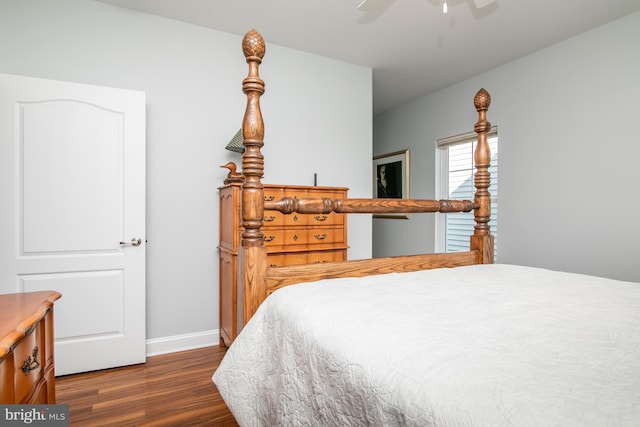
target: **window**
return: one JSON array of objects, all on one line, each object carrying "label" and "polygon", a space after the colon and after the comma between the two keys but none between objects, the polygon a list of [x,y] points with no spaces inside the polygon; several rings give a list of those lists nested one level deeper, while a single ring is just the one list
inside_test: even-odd
[{"label": "window", "polygon": [[[439,158],[439,169],[436,179],[438,187],[438,198],[445,199],[458,199],[473,200],[475,189],[473,180],[475,171],[474,152],[477,142],[477,136],[475,132],[437,140],[437,158]],[[437,222],[436,247],[439,252],[446,252],[469,251],[469,237],[473,232],[475,224],[473,212],[440,215]],[[489,169],[491,180],[489,191],[491,195],[491,219],[489,223],[494,240],[494,257],[497,257],[498,182],[498,142],[497,127],[492,127],[488,134],[488,141],[491,153],[491,165]]]}]

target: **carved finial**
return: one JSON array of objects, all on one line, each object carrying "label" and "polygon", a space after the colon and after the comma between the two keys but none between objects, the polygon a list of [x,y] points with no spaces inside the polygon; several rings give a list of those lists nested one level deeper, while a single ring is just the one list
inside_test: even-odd
[{"label": "carved finial", "polygon": [[246,33],[242,41],[243,51],[244,55],[247,59],[251,57],[257,57],[261,61],[265,53],[266,45],[265,47],[265,42],[261,34],[254,29],[252,29]]},{"label": "carved finial", "polygon": [[489,93],[482,87],[477,93],[474,98],[474,104],[477,111],[481,111],[482,110],[486,111],[489,107],[491,102],[491,97]]},{"label": "carved finial", "polygon": [[237,168],[236,164],[233,162],[229,162],[226,164],[219,167],[229,169],[229,173],[224,181],[225,184],[236,182],[244,182],[244,176],[242,173],[236,172],[236,168]]}]

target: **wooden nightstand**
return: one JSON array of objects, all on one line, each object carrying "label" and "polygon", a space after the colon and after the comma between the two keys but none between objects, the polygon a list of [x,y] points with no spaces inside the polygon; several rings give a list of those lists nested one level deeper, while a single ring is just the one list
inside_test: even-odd
[{"label": "wooden nightstand", "polygon": [[52,291],[34,292],[0,295],[0,404],[54,404],[55,400],[53,316],[53,302],[62,296],[59,292]]}]

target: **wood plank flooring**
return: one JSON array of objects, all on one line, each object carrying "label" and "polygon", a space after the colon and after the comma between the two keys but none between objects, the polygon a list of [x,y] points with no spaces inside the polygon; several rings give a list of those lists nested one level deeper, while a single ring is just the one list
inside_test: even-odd
[{"label": "wood plank flooring", "polygon": [[150,357],[145,364],[59,377],[56,378],[56,393],[57,403],[70,404],[70,426],[76,426],[220,426],[238,426],[211,380],[211,376],[224,356],[225,349],[216,346],[182,352]]}]

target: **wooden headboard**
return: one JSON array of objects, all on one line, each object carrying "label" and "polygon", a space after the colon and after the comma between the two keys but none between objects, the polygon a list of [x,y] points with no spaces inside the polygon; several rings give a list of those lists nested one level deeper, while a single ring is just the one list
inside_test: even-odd
[{"label": "wooden headboard", "polygon": [[[264,158],[261,152],[263,146],[264,126],[260,105],[260,98],[266,87],[259,75],[259,68],[265,53],[265,42],[257,31],[251,30],[244,37],[242,43],[244,55],[249,66],[248,76],[244,79],[242,87],[247,99],[242,128],[245,151],[242,157],[242,172],[244,179],[242,190],[242,239],[241,262],[243,290],[243,317],[245,325],[266,297],[278,288],[292,284],[329,278],[348,277],[359,277],[396,271],[412,271],[442,267],[451,267],[493,262],[493,238],[489,228],[490,213],[489,174],[490,152],[486,137],[491,126],[485,117],[491,100],[488,92],[482,88],[475,96],[474,104],[479,116],[474,128],[478,138],[475,156],[476,169],[474,183],[476,190],[473,201],[467,200],[370,199],[342,199],[284,198],[272,201],[265,201],[262,179],[264,170]],[[474,211],[475,225],[473,234],[470,238],[470,250],[464,252],[417,255],[280,267],[269,267],[267,263],[267,253],[261,229],[265,210],[279,211],[285,214],[297,213],[306,214],[351,213],[449,213]]]}]

